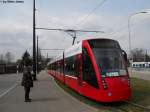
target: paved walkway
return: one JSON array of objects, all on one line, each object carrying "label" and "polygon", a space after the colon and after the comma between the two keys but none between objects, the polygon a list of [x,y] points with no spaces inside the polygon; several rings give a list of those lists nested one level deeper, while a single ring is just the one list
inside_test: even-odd
[{"label": "paved walkway", "polygon": [[49,75],[45,72],[41,72],[38,76],[38,82],[37,80],[34,84],[34,88],[32,88],[31,93],[32,102],[24,102],[24,91],[23,87],[20,86],[20,83],[18,83],[18,86],[0,99],[0,112],[96,112],[97,110],[79,101],[71,96],[61,89]]}]

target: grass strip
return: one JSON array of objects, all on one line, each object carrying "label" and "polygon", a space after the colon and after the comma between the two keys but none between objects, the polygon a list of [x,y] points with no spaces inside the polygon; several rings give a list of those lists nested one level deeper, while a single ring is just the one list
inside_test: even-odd
[{"label": "grass strip", "polygon": [[[66,85],[65,85],[59,81],[57,80],[55,80],[58,85],[67,92],[74,97],[80,101],[85,103],[86,104],[87,104],[96,108],[99,109],[99,112],[147,112],[149,111],[132,105],[128,103],[123,102],[109,103],[103,103],[94,101],[83,96],[79,94],[73,90],[71,89]],[[131,78],[131,82],[132,92],[133,96],[132,97],[131,102],[139,104],[145,106],[149,106],[150,104],[150,81],[146,81],[141,79],[135,78]]]}]

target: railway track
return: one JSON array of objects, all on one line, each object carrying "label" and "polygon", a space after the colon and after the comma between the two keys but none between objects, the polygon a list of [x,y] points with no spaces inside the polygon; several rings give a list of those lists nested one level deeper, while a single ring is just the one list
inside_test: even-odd
[{"label": "railway track", "polygon": [[109,109],[115,112],[150,112],[150,108],[142,105],[127,101],[123,101],[121,105],[121,103],[117,104],[110,105],[109,103],[109,107],[107,104],[106,108],[107,106],[108,108]]},{"label": "railway track", "polygon": [[124,101],[124,102],[134,106],[145,110],[145,111],[150,112],[150,108],[139,104],[128,101]]}]

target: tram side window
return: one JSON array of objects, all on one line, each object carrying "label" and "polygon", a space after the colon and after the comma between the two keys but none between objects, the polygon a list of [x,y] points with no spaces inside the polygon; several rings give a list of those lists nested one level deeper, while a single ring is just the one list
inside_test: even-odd
[{"label": "tram side window", "polygon": [[81,64],[80,60],[79,60],[75,58],[74,61],[75,69],[74,67],[75,71],[75,76],[78,77],[79,77],[80,69]]},{"label": "tram side window", "polygon": [[51,65],[51,69],[54,70],[55,70],[55,63],[52,63]]},{"label": "tram side window", "polygon": [[60,63],[60,73],[64,74],[63,73],[63,60],[61,60]]},{"label": "tram side window", "polygon": [[60,73],[63,73],[63,69],[62,60],[59,60],[57,63],[57,70],[56,71]]},{"label": "tram side window", "polygon": [[99,88],[98,85],[95,73],[93,68],[92,63],[89,56],[88,55],[86,50],[84,47],[83,52],[83,58],[82,56],[83,60],[83,80],[90,84],[91,85],[96,88]]},{"label": "tram side window", "polygon": [[75,62],[74,58],[76,57],[71,56],[73,57],[67,57],[69,58],[65,59],[65,74],[73,76],[75,76]]},{"label": "tram side window", "polygon": [[59,72],[59,62],[57,60],[56,65],[56,71]]},{"label": "tram side window", "polygon": [[47,68],[49,70],[51,70],[51,65],[49,64]]}]

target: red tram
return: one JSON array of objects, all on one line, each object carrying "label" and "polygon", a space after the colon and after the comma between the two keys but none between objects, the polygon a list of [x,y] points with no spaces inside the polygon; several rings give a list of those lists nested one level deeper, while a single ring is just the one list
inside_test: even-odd
[{"label": "red tram", "polygon": [[48,67],[48,73],[58,80],[59,80],[63,83],[64,83],[77,92],[82,95],[101,102],[113,102],[118,101],[129,100],[131,96],[130,80],[127,68],[127,57],[125,52],[121,49],[119,44],[116,40],[108,39],[86,39],[88,40],[84,40],[77,44],[66,50],[60,55],[56,57],[56,58],[49,62]]}]

